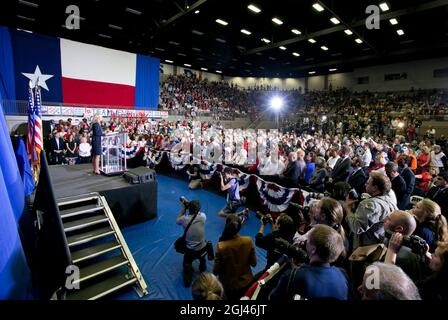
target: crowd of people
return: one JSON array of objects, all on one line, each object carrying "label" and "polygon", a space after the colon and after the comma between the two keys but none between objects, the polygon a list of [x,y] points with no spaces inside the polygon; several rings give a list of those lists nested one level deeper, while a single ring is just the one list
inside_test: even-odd
[{"label": "crowd of people", "polygon": [[[198,299],[240,299],[261,275],[252,273],[251,268],[256,265],[255,245],[267,250],[267,264],[262,273],[285,254],[292,260],[279,276],[270,280],[269,292],[263,297],[273,300],[298,299],[363,299],[390,300],[413,299],[446,300],[448,296],[448,176],[447,141],[443,135],[438,135],[431,129],[424,133],[409,129],[420,114],[433,114],[437,104],[437,114],[446,109],[442,96],[424,102],[432,107],[411,107],[417,100],[396,102],[396,96],[384,98],[403,106],[406,118],[385,119],[382,127],[375,121],[393,111],[387,102],[382,104],[382,113],[371,107],[364,108],[362,99],[357,107],[335,103],[335,117],[341,117],[334,128],[310,130],[283,127],[279,135],[272,131],[262,132],[255,136],[242,130],[224,131],[219,122],[201,123],[202,130],[207,130],[200,145],[202,156],[209,156],[217,147],[223,150],[222,156],[217,160],[244,172],[256,174],[267,180],[288,188],[298,188],[321,194],[317,199],[306,199],[308,206],[291,204],[287,212],[274,215],[262,216],[260,231],[253,238],[240,236],[239,231],[248,211],[237,213],[237,209],[243,205],[239,196],[235,197],[237,186],[231,172],[226,170],[220,189],[229,191],[228,205],[219,213],[225,220],[223,233],[215,247],[213,275],[206,272],[203,260],[207,243],[204,238],[207,215],[200,213],[200,203],[189,204],[190,220],[184,217],[186,206],[178,217],[178,223],[185,227],[191,222],[191,216],[199,216],[187,233],[187,247],[194,252],[183,261],[189,269],[194,259],[200,259],[201,276],[192,284],[193,296]],[[183,152],[175,147],[188,143],[187,149],[193,152],[193,146],[187,138],[192,136],[193,123],[188,120],[174,122],[124,118],[101,122],[103,132],[125,131],[129,133],[128,146],[138,146],[143,152],[172,151]],[[76,157],[79,162],[88,161],[91,126],[86,119],[75,125],[69,120],[54,124],[49,150],[53,164]],[[190,85],[189,94],[180,99],[194,103],[200,100],[204,103],[214,94],[221,91],[219,84],[205,96],[198,93],[197,88],[208,85],[197,79],[174,79],[176,85],[166,84],[166,90],[180,98],[178,89]],[[204,186],[193,165],[189,185],[192,190]],[[352,127],[347,117],[360,115],[365,120]],[[371,274],[377,272],[380,283],[377,287],[368,282]],[[226,135],[230,135],[237,152],[229,155],[230,150]],[[345,91],[334,91],[335,100],[345,96]],[[273,232],[264,235],[266,224],[271,224]],[[255,146],[258,151],[252,159],[249,150]],[[308,110],[318,114],[321,107],[317,106]],[[238,89],[228,85],[227,95]],[[222,108],[232,108],[234,100]],[[232,206],[232,201],[238,201],[238,206]],[[183,128],[182,134],[175,133]]]}]

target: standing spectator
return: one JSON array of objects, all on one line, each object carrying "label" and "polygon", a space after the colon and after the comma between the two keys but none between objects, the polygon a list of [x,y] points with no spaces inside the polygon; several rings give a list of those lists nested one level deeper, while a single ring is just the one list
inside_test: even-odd
[{"label": "standing spectator", "polygon": [[79,146],[79,159],[81,164],[89,163],[91,160],[91,149],[92,149],[91,145],[87,142],[87,138],[83,137],[81,138],[81,142]]},{"label": "standing spectator", "polygon": [[325,182],[328,175],[328,173],[326,169],[326,166],[325,159],[321,157],[317,157],[316,160],[316,169],[313,173],[310,180],[310,187],[315,190],[319,192],[324,192],[325,190]]},{"label": "standing spectator", "polygon": [[189,177],[189,182],[188,187],[193,190],[196,189],[201,188],[202,186],[201,178],[199,172],[199,166],[196,164],[194,164],[190,166],[191,167],[187,170],[187,174]]},{"label": "standing spectator", "polygon": [[410,200],[409,196],[406,191],[407,189],[406,183],[399,173],[399,168],[396,163],[388,162],[385,167],[386,173],[390,180],[392,185],[392,189],[396,196],[398,209],[405,210],[409,204]]},{"label": "standing spectator", "polygon": [[200,272],[204,272],[206,269],[206,264],[207,244],[205,238],[205,230],[206,214],[200,211],[200,203],[196,199],[188,203],[189,215],[185,215],[187,208],[185,203],[181,200],[182,208],[176,219],[176,223],[182,226],[184,230],[190,225],[185,236],[187,249],[183,258],[183,278],[185,287],[191,286],[193,268],[192,264],[194,260],[199,259],[200,263],[199,268]]},{"label": "standing spectator", "polygon": [[331,227],[324,225],[317,225],[310,231],[306,245],[306,250],[310,260],[309,264],[305,264],[298,268],[294,268],[287,271],[281,278],[277,286],[271,293],[270,300],[292,300],[297,294],[306,299],[312,299],[327,298],[342,300],[347,300],[349,297],[349,284],[347,275],[342,269],[329,265],[337,260],[344,250],[343,241],[340,235]]},{"label": "standing spectator", "polygon": [[412,211],[412,213],[417,220],[418,224],[414,234],[419,236],[424,239],[427,243],[429,247],[429,251],[433,253],[436,247],[437,242],[448,242],[448,230],[447,221],[445,217],[441,214],[441,209],[439,205],[433,201],[428,199],[424,199],[418,202]]},{"label": "standing spectator", "polygon": [[[412,280],[404,273],[402,269],[392,264],[376,262],[367,268],[364,276],[362,284],[358,289],[361,295],[361,300],[421,300],[418,289]],[[374,271],[379,276],[378,281],[378,286],[367,285],[366,280],[367,281]]]},{"label": "standing spectator", "polygon": [[437,175],[434,181],[434,186],[428,191],[427,198],[437,203],[442,209],[442,214],[448,219],[448,172],[442,172]]},{"label": "standing spectator", "polygon": [[215,261],[213,273],[217,275],[223,285],[226,296],[229,300],[237,300],[241,298],[252,283],[254,279],[251,268],[256,266],[257,262],[254,243],[250,237],[242,236],[238,235],[241,228],[241,221],[240,217],[234,214],[229,214],[226,219],[224,230],[219,240],[215,256]]},{"label": "standing spectator", "polygon": [[351,187],[355,189],[358,194],[360,195],[365,192],[365,186],[367,179],[367,177],[365,171],[363,170],[364,164],[360,158],[355,156],[352,160],[352,167],[353,169],[349,176],[347,180],[347,182]]},{"label": "standing spectator", "polygon": [[202,272],[199,276],[192,284],[192,294],[193,300],[201,301],[212,300],[222,300],[225,298],[223,286],[214,274],[206,272]]},{"label": "standing spectator", "polygon": [[380,243],[384,235],[383,219],[393,211],[398,209],[395,202],[390,195],[391,187],[391,183],[388,177],[379,173],[371,173],[366,186],[366,191],[371,197],[361,201],[356,210],[352,209],[357,200],[347,198],[344,204],[344,208],[347,214],[346,221],[353,235],[353,250],[360,246],[365,246]]},{"label": "standing spectator", "polygon": [[102,149],[101,140],[103,133],[101,126],[102,117],[98,114],[95,114],[92,121],[92,150],[93,162],[92,160],[93,168],[93,173],[99,175],[100,173],[101,175],[99,161],[100,163],[100,157],[102,153]]},{"label": "standing spectator", "polygon": [[437,168],[438,172],[443,171],[447,171],[448,169],[448,160],[446,156],[439,145],[435,145],[433,146],[433,150],[431,153],[431,166]]},{"label": "standing spectator", "polygon": [[[222,217],[226,217],[231,214],[243,215],[246,219],[249,215],[247,207],[242,211],[237,213],[237,211],[243,204],[240,196],[239,189],[239,184],[233,173],[233,169],[229,167],[226,167],[223,174],[220,174],[220,185],[222,191],[227,191],[227,205],[223,209],[219,210],[221,211],[217,214]],[[223,182],[225,177],[226,183]]]},{"label": "standing spectator", "polygon": [[77,150],[78,146],[76,142],[75,143],[74,138],[73,134],[72,134],[68,136],[68,140],[65,144],[65,148],[66,154],[65,152],[66,161],[70,164],[74,164],[76,159],[78,155]]},{"label": "standing spectator", "polygon": [[65,149],[65,145],[63,140],[60,135],[61,135],[60,132],[55,132],[54,136],[51,140],[52,160],[53,164],[62,164],[63,159],[63,150]]}]

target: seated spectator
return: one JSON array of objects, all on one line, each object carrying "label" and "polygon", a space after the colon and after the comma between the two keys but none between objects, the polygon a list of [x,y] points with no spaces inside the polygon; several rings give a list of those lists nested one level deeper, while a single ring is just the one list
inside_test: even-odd
[{"label": "seated spectator", "polygon": [[371,197],[361,201],[355,211],[352,205],[356,204],[357,200],[347,198],[344,203],[344,208],[347,214],[346,221],[353,236],[353,250],[360,246],[365,246],[373,244],[380,243],[384,234],[383,219],[393,211],[398,209],[395,202],[390,195],[391,187],[391,183],[388,177],[380,173],[371,173],[366,186],[366,191]]},{"label": "seated spectator", "polygon": [[[366,269],[362,284],[358,289],[362,300],[421,300],[418,289],[412,280],[404,273],[402,269],[394,265],[385,263],[375,262]],[[376,277],[377,282],[373,282],[373,277]]]},{"label": "seated spectator", "polygon": [[81,142],[79,146],[79,159],[81,164],[90,163],[91,161],[91,152],[92,146],[87,142],[87,138],[83,137],[81,138]]},{"label": "seated spectator", "polygon": [[241,228],[241,221],[240,217],[234,214],[229,214],[226,218],[226,223],[222,234],[217,245],[213,273],[218,276],[224,288],[226,296],[229,300],[237,300],[241,298],[254,280],[251,267],[255,267],[257,262],[254,243],[252,241],[251,237],[242,236],[238,235]]},{"label": "seated spectator", "polygon": [[342,269],[329,265],[333,262],[340,256],[344,249],[342,237],[332,228],[325,225],[318,225],[313,228],[309,234],[306,246],[306,250],[310,260],[309,264],[302,265],[300,268],[294,268],[287,271],[282,276],[277,286],[271,293],[270,300],[292,300],[297,294],[306,299],[330,299],[347,300],[349,297],[349,283],[346,273]]},{"label": "seated spectator", "polygon": [[192,294],[193,300],[201,301],[210,300],[223,300],[225,296],[224,295],[224,290],[222,285],[216,276],[211,273],[205,272],[200,274],[198,278],[193,282],[192,287]]},{"label": "seated spectator", "polygon": [[447,221],[445,217],[441,214],[441,209],[439,205],[433,201],[428,199],[423,199],[422,201],[418,202],[412,212],[416,219],[418,224],[414,234],[424,239],[428,244],[430,253],[433,253],[436,247],[437,242],[448,242],[448,230]]}]

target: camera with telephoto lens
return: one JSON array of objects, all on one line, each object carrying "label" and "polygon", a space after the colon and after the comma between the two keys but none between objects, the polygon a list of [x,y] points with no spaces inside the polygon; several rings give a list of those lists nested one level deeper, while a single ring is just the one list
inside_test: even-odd
[{"label": "camera with telephoto lens", "polygon": [[294,260],[297,263],[307,263],[309,259],[306,250],[304,249],[305,245],[303,244],[299,246],[290,243],[284,239],[282,238],[275,238],[274,241],[274,251],[279,252],[277,253],[283,254]]},{"label": "camera with telephoto lens", "polygon": [[356,200],[360,200],[360,196],[359,195],[355,189],[351,189],[348,194],[349,199]]},{"label": "camera with telephoto lens", "polygon": [[[402,245],[411,249],[413,253],[422,256],[425,254],[427,242],[422,238],[418,236],[414,235],[410,235],[412,236],[403,236],[403,240]],[[385,234],[386,237],[389,241],[393,234],[394,233],[390,231],[386,231]]]},{"label": "camera with telephoto lens", "polygon": [[190,203],[186,197],[182,196],[180,197],[180,201],[185,207],[187,210],[189,207]]}]

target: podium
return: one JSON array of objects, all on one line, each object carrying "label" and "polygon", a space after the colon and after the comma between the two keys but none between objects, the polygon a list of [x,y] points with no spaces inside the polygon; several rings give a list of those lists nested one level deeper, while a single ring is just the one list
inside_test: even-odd
[{"label": "podium", "polygon": [[120,132],[118,133],[111,133],[101,137],[101,142],[102,150],[100,170],[106,175],[116,175],[121,174],[127,170],[126,159],[126,154],[127,132]]}]

